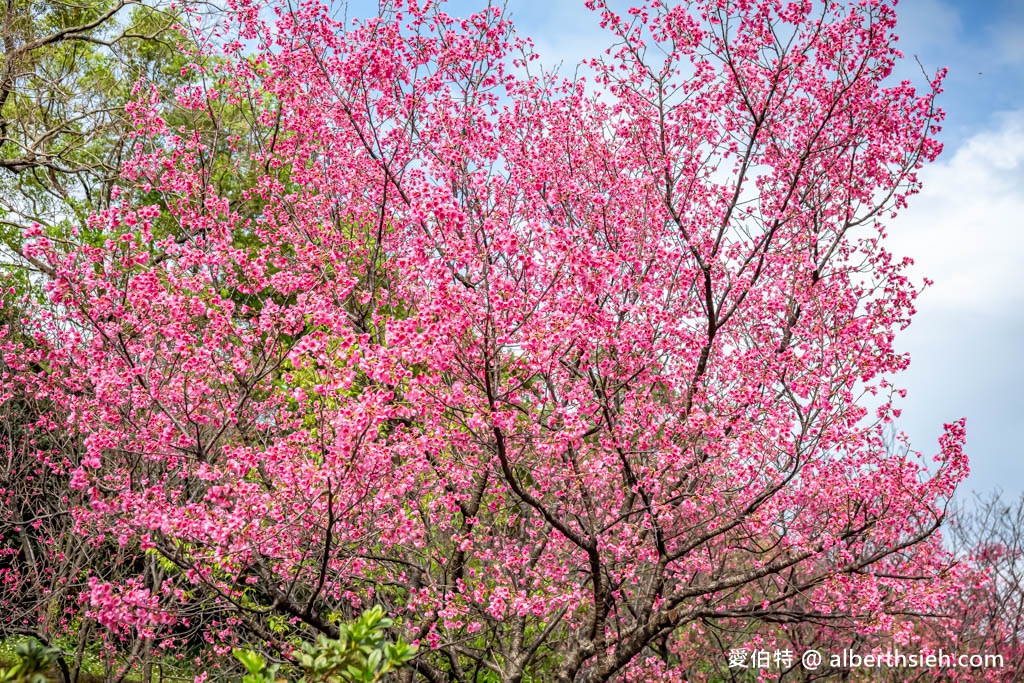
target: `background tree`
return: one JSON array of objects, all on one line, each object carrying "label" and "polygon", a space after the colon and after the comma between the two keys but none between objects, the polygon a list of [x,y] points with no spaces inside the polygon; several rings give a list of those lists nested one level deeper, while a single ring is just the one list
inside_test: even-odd
[{"label": "background tree", "polygon": [[[128,145],[135,127],[125,108],[134,98],[133,90],[141,78],[161,95],[169,125],[205,134],[211,150],[210,163],[218,163],[228,151],[223,142],[233,134],[244,138],[237,113],[188,112],[173,105],[175,89],[204,83],[200,66],[218,58],[198,49],[208,36],[182,30],[181,22],[189,23],[196,16],[216,20],[216,11],[201,2],[190,3],[185,10],[173,3],[89,0],[85,3],[16,0],[5,4],[2,25],[4,55],[0,64],[0,208],[7,269],[16,266],[38,267],[24,261],[21,252],[22,233],[34,223],[42,224],[52,236],[75,241],[71,228],[84,225],[91,213],[108,208],[123,165],[135,153]],[[222,171],[210,174],[212,182],[231,183]]]},{"label": "background tree", "polygon": [[[126,129],[123,110],[127,95],[136,77],[127,53],[138,52],[138,42],[170,38],[170,22],[155,12],[132,3],[112,2],[65,3],[12,1],[5,5],[2,25],[4,50],[0,80],[0,166],[4,171],[4,211],[6,244],[17,252],[21,231],[34,221],[49,225],[70,221],[82,222],[90,210],[101,207],[119,169]],[[150,28],[150,36],[139,32]]]},{"label": "background tree", "polygon": [[947,534],[951,544],[973,570],[973,581],[965,584],[957,599],[948,601],[949,611],[957,641],[972,651],[1000,653],[1006,663],[1005,680],[1018,679],[1024,674],[1024,580],[1024,498],[1009,502],[997,493],[962,502],[953,515]]}]

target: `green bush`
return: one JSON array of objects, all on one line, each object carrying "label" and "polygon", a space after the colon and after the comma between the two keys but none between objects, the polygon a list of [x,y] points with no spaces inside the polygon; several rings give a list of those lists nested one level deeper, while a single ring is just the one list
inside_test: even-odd
[{"label": "green bush", "polygon": [[56,663],[59,652],[54,648],[46,646],[33,638],[20,643],[15,647],[16,664],[6,669],[0,669],[0,683],[48,683],[48,673]]},{"label": "green bush", "polygon": [[[416,648],[400,640],[393,642],[386,640],[385,631],[392,626],[392,620],[386,617],[383,609],[378,606],[364,611],[354,622],[342,625],[336,640],[322,635],[313,643],[303,643],[297,657],[297,664],[303,673],[301,680],[306,683],[375,683],[382,680],[384,675],[399,668],[415,656]],[[269,665],[263,656],[251,650],[236,650],[234,654],[249,672],[243,679],[243,683],[276,683],[284,679],[278,677],[279,664]]]}]

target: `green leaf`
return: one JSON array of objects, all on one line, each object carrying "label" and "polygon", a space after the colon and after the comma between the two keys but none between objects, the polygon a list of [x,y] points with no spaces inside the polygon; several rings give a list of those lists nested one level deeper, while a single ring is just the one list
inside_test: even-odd
[{"label": "green leaf", "polygon": [[255,652],[247,650],[235,649],[233,652],[234,656],[245,666],[250,673],[255,674],[262,672],[266,665],[266,659],[259,654]]}]

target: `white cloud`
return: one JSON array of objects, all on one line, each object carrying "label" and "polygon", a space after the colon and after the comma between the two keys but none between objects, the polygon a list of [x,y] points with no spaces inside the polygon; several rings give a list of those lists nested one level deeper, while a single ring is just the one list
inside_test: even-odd
[{"label": "white cloud", "polygon": [[918,300],[919,315],[897,344],[914,358],[909,371],[897,380],[909,391],[900,425],[910,436],[916,448],[932,452],[943,422],[968,416],[968,448],[973,470],[966,489],[991,490],[1002,486],[1011,496],[1020,493],[1024,476],[1024,459],[1015,430],[1019,421],[1019,388],[1024,379],[1019,340],[1024,326],[1024,196],[1024,109],[992,117],[990,126],[966,138],[952,154],[922,172],[923,192],[912,199],[910,209],[891,226],[890,248],[898,254],[915,257],[915,275],[931,277],[936,284]]},{"label": "white cloud", "polygon": [[1024,109],[997,116],[994,128],[976,134],[965,141],[952,156],[925,169],[921,175],[924,186],[922,193],[912,198],[909,210],[892,224],[890,247],[897,255],[910,255],[916,260],[915,274],[935,280],[935,286],[922,297],[922,318],[931,310],[941,309],[1017,317],[1024,302],[1024,288],[1020,275],[1024,261]]}]

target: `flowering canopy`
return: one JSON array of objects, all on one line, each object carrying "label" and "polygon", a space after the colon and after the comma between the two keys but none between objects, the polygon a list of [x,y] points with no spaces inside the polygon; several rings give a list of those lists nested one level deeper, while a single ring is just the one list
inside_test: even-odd
[{"label": "flowering canopy", "polygon": [[893,78],[895,13],[888,2],[697,0],[674,7],[652,0],[621,15],[592,0],[612,47],[589,65],[590,83],[538,71],[529,47],[494,6],[459,21],[435,3],[397,0],[375,18],[343,25],[316,1],[287,6],[237,0],[209,43],[228,58],[194,65],[204,85],[180,89],[177,104],[214,118],[233,110],[259,142],[241,190],[219,193],[208,161],[237,143],[167,126],[144,84],[131,112],[139,126],[121,205],[94,215],[71,249],[37,232],[28,254],[52,268],[48,306],[31,310],[35,343],[6,342],[6,395],[45,396],[55,417],[35,431],[71,430],[81,447],[36,456],[69,477],[77,532],[158,559],[159,572],[88,581],[82,598],[99,623],[166,639],[200,618],[217,648],[248,640],[286,652],[296,633],[337,633],[336,621],[369,604],[382,604],[422,648],[413,669],[428,680],[475,680],[482,670],[502,681],[676,680],[701,675],[693,643],[718,628],[814,622],[822,633],[912,633],[897,615],[930,612],[940,603],[950,562],[935,534],[947,500],[967,472],[962,423],[950,424],[933,465],[890,449],[883,435],[893,417],[891,377],[908,363],[893,347],[894,333],[909,323],[918,289],[884,247],[885,224],[917,188],[916,170],[937,155],[939,74],[923,93]]}]

